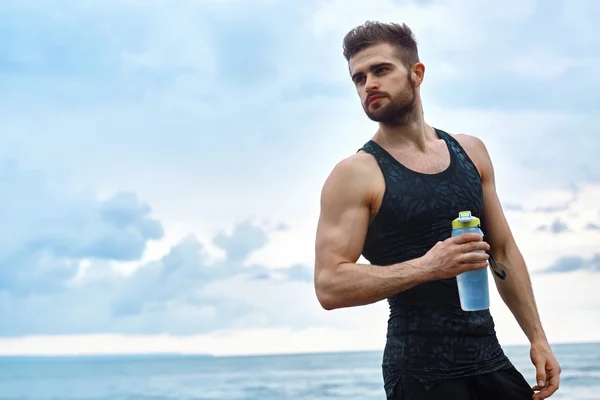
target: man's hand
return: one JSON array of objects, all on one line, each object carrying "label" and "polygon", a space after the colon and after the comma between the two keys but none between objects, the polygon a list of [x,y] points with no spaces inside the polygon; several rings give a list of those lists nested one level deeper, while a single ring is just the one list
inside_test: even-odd
[{"label": "man's hand", "polygon": [[427,280],[435,280],[452,278],[463,272],[486,268],[488,264],[489,255],[485,252],[490,249],[489,244],[483,241],[483,237],[476,233],[464,233],[458,236],[451,237],[443,241],[436,243],[419,261],[429,276]]},{"label": "man's hand", "polygon": [[530,354],[530,358],[536,369],[536,380],[537,384],[532,389],[536,392],[533,396],[533,400],[540,400],[548,398],[554,394],[559,387],[561,368],[550,347],[547,342],[533,342],[531,345]]}]

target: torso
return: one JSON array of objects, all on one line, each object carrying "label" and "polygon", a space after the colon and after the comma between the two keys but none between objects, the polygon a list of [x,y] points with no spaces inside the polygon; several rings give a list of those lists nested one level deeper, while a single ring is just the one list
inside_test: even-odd
[{"label": "torso", "polygon": [[[471,148],[468,135],[461,135],[460,140],[441,130],[436,130],[440,138],[435,144],[436,150],[420,161],[401,151],[388,151],[371,140],[356,154],[368,167],[370,178],[368,199],[371,209],[371,219],[362,254],[372,264],[384,266],[398,263],[422,256],[438,241],[447,239],[451,234],[451,221],[458,216],[459,211],[468,210],[481,217],[483,206],[482,184],[479,170],[475,162],[477,155],[466,151]],[[408,373],[427,386],[452,376],[457,377],[483,372],[489,372],[511,366],[499,345],[495,334],[494,323],[489,311],[465,312],[461,310],[455,278],[424,283],[389,298],[390,311],[386,348],[383,361],[384,376],[389,394]]]}]

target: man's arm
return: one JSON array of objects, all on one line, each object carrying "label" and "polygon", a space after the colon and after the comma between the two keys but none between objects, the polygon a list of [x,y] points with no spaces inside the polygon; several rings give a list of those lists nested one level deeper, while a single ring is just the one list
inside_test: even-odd
[{"label": "man's arm", "polygon": [[371,304],[427,281],[448,278],[469,270],[487,268],[487,254],[473,251],[477,250],[488,250],[489,246],[479,234],[466,234],[450,238],[433,246],[424,256],[404,262],[387,266],[380,266],[356,263],[362,251],[371,215],[371,205],[378,189],[373,187],[379,182],[381,189],[385,185],[377,163],[368,155],[359,153],[339,163],[328,178],[323,188],[321,198],[321,212],[318,224],[316,239],[316,252],[314,282],[317,297],[322,307],[329,310],[340,308]]},{"label": "man's arm", "polygon": [[417,260],[385,267],[367,264],[356,264],[362,252],[371,214],[372,187],[377,176],[373,174],[367,155],[357,154],[337,164],[324,184],[321,195],[321,208],[316,237],[314,283],[317,297],[322,307],[328,310],[370,304],[379,301],[423,282],[426,277],[422,272]]},{"label": "man's arm", "polygon": [[484,232],[496,260],[505,270],[507,275],[506,280],[500,280],[494,275],[496,284],[501,297],[511,311],[530,342],[546,341],[545,333],[542,327],[533,292],[529,274],[523,257],[516,243],[501,206],[496,190],[494,168],[488,152],[483,142],[479,138],[462,136],[458,139],[466,144],[465,149],[469,151],[479,170],[482,181],[483,191],[483,214],[481,218]]},{"label": "man's arm", "polygon": [[[457,139],[463,145],[478,167],[482,179],[483,193],[483,209],[482,222],[484,233],[496,260],[506,272],[506,279],[502,280],[494,275],[496,285],[501,298],[510,310],[523,331],[532,345],[532,361],[536,365],[538,386],[542,387],[547,386],[542,394],[549,397],[558,387],[558,376],[560,368],[550,349],[546,335],[542,326],[532,288],[530,277],[523,257],[516,243],[503,211],[496,191],[495,176],[493,165],[488,152],[483,142],[477,138],[465,135],[457,135]],[[550,369],[555,376],[547,376],[546,370]],[[543,383],[538,383],[541,378]]]}]

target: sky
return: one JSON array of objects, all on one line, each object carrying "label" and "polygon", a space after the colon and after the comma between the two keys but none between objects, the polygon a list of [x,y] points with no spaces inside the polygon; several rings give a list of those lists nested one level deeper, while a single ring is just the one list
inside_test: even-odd
[{"label": "sky", "polygon": [[[0,246],[0,355],[175,352],[223,355],[382,349],[389,310],[386,303],[326,312],[318,304],[313,288],[314,242],[321,186],[334,165],[360,148],[377,128],[364,114],[347,72],[341,46],[344,33],[365,21],[404,22],[415,31],[426,72],[422,90],[426,122],[449,132],[475,135],[485,142],[494,163],[499,194],[511,227],[530,270],[543,325],[551,343],[600,340],[600,204],[599,114],[600,94],[600,38],[594,24],[600,17],[600,3],[592,0],[479,2],[474,0],[369,1],[181,0],[177,2],[121,0],[20,1],[0,3],[0,220],[4,233]],[[527,339],[494,289],[491,309],[501,344],[524,344]]]}]

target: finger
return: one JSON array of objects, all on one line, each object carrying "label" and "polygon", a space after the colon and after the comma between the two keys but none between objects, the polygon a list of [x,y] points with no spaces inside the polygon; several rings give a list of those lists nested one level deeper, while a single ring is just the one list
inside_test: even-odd
[{"label": "finger", "polygon": [[458,244],[473,242],[483,241],[483,236],[477,233],[464,233],[457,236],[452,237],[451,240]]},{"label": "finger", "polygon": [[536,374],[536,378],[537,386],[544,388],[546,385],[547,379],[548,379],[545,368],[545,362],[537,362],[536,364],[535,362]]},{"label": "finger", "polygon": [[488,243],[484,241],[474,241],[472,242],[464,243],[459,245],[458,247],[458,251],[462,253],[475,252],[473,251],[485,252],[490,249],[490,247]]},{"label": "finger", "polygon": [[536,400],[542,400],[548,398],[549,396],[546,392],[546,388],[544,387],[538,388],[539,388],[534,390],[538,390],[537,393],[534,394],[533,399]]},{"label": "finger", "polygon": [[548,374],[550,378],[546,386],[542,391],[543,398],[545,398],[549,397],[556,392],[559,387],[559,375],[554,373],[552,372],[554,371],[549,371]]},{"label": "finger", "polygon": [[486,253],[470,252],[468,253],[464,253],[458,256],[458,262],[463,263],[474,263],[487,262],[490,256]]},{"label": "finger", "polygon": [[472,263],[464,263],[460,264],[460,267],[456,274],[458,274],[472,271],[485,269],[488,265],[488,263],[486,262],[479,262],[475,263],[471,262]]},{"label": "finger", "polygon": [[536,391],[536,390],[538,391],[542,390],[546,387],[548,383],[546,381],[544,384],[540,386],[541,385],[535,384],[537,385],[532,386],[532,390]]}]

